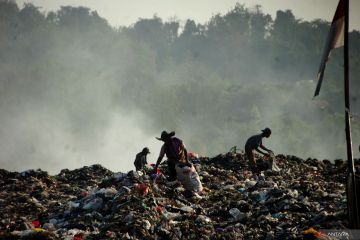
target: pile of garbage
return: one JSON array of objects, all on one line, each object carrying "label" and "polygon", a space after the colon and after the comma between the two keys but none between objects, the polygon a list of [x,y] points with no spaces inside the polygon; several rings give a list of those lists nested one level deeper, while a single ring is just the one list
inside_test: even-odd
[{"label": "pile of garbage", "polygon": [[[57,175],[51,176],[46,172],[39,169],[19,173],[0,170],[0,239],[64,239],[71,240],[94,239],[303,239],[310,229],[345,229],[347,224],[345,184],[346,180],[346,163],[339,160],[332,163],[327,160],[319,161],[315,159],[303,160],[294,156],[276,155],[276,169],[265,167],[261,173],[255,174],[251,172],[243,153],[226,153],[212,158],[202,157],[191,160],[197,176],[201,182],[201,187],[193,191],[179,182],[169,182],[166,178],[167,164],[160,165],[160,171],[156,171],[149,165],[142,171],[130,171],[126,173],[114,173],[99,165],[95,165],[74,170],[63,170]],[[260,167],[263,161],[258,159]]]}]

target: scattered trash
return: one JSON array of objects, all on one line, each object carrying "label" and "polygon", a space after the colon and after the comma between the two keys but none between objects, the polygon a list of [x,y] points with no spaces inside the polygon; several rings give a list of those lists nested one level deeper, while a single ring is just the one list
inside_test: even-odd
[{"label": "scattered trash", "polygon": [[114,173],[98,165],[72,170],[64,169],[58,175],[52,176],[41,170],[30,170],[19,173],[0,170],[0,239],[64,239],[68,240],[103,239],[199,239],[199,235],[206,239],[300,239],[310,234],[314,235],[320,229],[342,229],[347,227],[345,183],[347,173],[338,170],[344,168],[345,162],[325,163],[312,159],[303,160],[293,156],[278,155],[273,157],[273,165],[256,174],[251,171],[243,153],[232,152],[211,158],[193,156],[192,166],[177,167],[180,182],[170,182],[166,181],[167,166],[160,165],[156,173],[151,165],[146,165],[142,171],[131,171],[127,173]]}]

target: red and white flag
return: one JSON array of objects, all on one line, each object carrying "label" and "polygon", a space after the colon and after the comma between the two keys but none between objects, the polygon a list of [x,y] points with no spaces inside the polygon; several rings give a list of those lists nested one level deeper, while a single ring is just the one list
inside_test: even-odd
[{"label": "red and white flag", "polygon": [[314,97],[318,95],[319,94],[323,78],[326,63],[330,55],[330,53],[332,49],[340,47],[344,45],[344,40],[345,18],[345,7],[344,0],[340,0],[335,13],[331,26],[330,30],[325,47],[319,70],[317,76],[318,83],[315,92]]}]

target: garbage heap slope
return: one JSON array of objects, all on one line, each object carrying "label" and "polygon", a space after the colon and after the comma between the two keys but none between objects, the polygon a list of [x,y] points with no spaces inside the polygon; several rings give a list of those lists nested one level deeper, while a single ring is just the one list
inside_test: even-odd
[{"label": "garbage heap slope", "polygon": [[[326,160],[320,161],[313,159],[304,160],[294,156],[277,155],[276,162],[280,171],[265,170],[256,175],[252,174],[243,153],[226,153],[212,158],[202,157],[192,160],[204,187],[202,192],[194,194],[184,189],[181,184],[167,181],[165,176],[160,172],[156,172],[148,165],[144,172],[130,171],[126,173],[115,173],[99,165],[94,165],[73,170],[63,170],[57,175],[52,176],[41,170],[29,170],[21,173],[0,170],[0,239],[67,239],[71,240],[90,239],[302,239],[307,229],[338,229],[347,227],[345,183],[346,175],[346,163],[340,160],[333,163]],[[166,165],[161,165],[162,172],[166,174]],[[258,159],[260,167],[262,159]]]}]

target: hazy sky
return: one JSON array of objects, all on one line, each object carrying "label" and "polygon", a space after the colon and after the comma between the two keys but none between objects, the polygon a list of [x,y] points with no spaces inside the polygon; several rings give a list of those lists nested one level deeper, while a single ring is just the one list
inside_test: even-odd
[{"label": "hazy sky", "polygon": [[[337,5],[338,0],[195,0],[126,0],[104,0],[102,1],[96,0],[15,0],[22,8],[23,2],[30,2],[37,6],[42,7],[43,11],[56,10],[61,6],[71,5],[74,6],[84,6],[97,11],[99,15],[107,19],[110,24],[114,26],[127,26],[133,24],[140,18],[149,18],[156,14],[163,19],[167,20],[172,17],[176,16],[181,20],[192,19],[200,23],[204,23],[213,15],[217,13],[227,13],[238,2],[248,7],[251,7],[257,4],[262,5],[264,12],[268,13],[274,16],[277,10],[291,9],[296,17],[311,20],[319,18],[331,21]],[[360,2],[359,0],[350,0],[350,29],[360,29]]]}]

